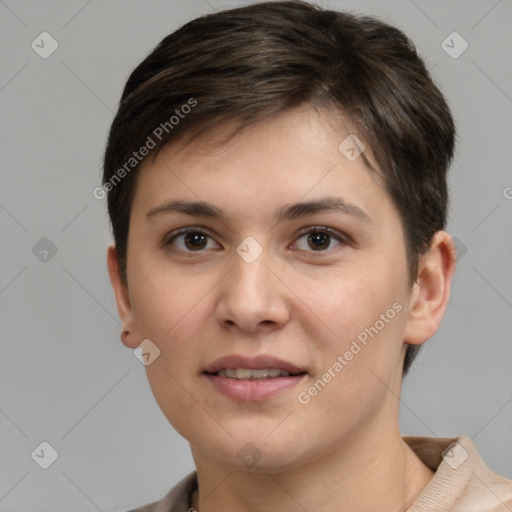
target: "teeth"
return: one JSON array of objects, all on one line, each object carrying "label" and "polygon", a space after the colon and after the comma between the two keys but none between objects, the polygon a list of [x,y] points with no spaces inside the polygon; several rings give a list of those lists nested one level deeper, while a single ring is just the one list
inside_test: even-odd
[{"label": "teeth", "polygon": [[[261,369],[259,370],[249,370],[249,371],[251,375],[250,376],[257,379],[263,378],[267,378],[269,376],[268,371],[267,369]],[[237,372],[237,377],[238,377],[238,373]],[[238,372],[239,370],[236,371]]]},{"label": "teeth", "polygon": [[237,379],[249,379],[251,376],[252,371],[250,369],[246,369],[238,368],[235,371],[235,375]]},{"label": "teeth", "polygon": [[238,368],[236,369],[224,369],[217,372],[217,376],[223,376],[240,380],[256,379],[257,380],[264,380],[281,376],[289,377],[290,372],[283,370],[271,368],[272,369],[254,369]]}]

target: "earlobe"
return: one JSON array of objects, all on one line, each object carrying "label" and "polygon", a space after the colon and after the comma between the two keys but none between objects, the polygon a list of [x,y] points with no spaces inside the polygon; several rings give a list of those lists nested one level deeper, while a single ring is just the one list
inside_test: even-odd
[{"label": "earlobe", "polygon": [[456,267],[456,252],[453,240],[446,231],[437,231],[434,236],[429,249],[420,259],[418,274],[416,282],[411,290],[409,311],[407,323],[405,328],[404,341],[412,345],[420,345],[433,336],[438,329],[449,300],[452,277]]},{"label": "earlobe", "polygon": [[110,245],[107,250],[107,260],[108,270],[117,305],[118,312],[122,325],[122,331],[129,334],[122,335],[121,339],[124,345],[130,348],[136,348],[139,343],[134,334],[135,330],[135,321],[127,287],[122,280],[119,265],[118,255],[114,245]]}]

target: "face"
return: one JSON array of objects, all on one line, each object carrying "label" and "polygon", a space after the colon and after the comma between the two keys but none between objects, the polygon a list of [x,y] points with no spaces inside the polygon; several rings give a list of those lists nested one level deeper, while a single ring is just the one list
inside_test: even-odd
[{"label": "face", "polygon": [[[312,110],[296,110],[242,131],[227,145],[217,147],[200,140],[185,148],[178,141],[164,148],[153,162],[146,162],[140,171],[130,219],[127,266],[129,300],[122,320],[130,326],[130,339],[125,343],[134,348],[146,338],[159,348],[160,354],[145,370],[158,405],[171,424],[191,443],[193,450],[223,465],[244,468],[245,455],[261,457],[254,470],[297,467],[350,442],[372,429],[381,430],[398,421],[397,402],[388,389],[399,391],[410,296],[404,238],[400,217],[382,185],[362,159],[338,148],[349,133]],[[278,377],[256,380],[266,375],[264,368],[281,370]]]}]

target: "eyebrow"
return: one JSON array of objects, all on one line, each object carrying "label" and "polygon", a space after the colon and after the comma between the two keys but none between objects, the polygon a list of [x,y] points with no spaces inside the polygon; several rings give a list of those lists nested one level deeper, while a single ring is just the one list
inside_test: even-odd
[{"label": "eyebrow", "polygon": [[308,215],[319,212],[338,211],[344,214],[354,217],[371,224],[371,218],[363,209],[339,197],[326,197],[320,199],[286,205],[278,210],[278,217],[279,221],[286,220],[293,220]]},{"label": "eyebrow", "polygon": [[[319,199],[285,205],[277,210],[277,216],[278,222],[285,220],[294,220],[309,215],[320,212],[338,211],[342,213],[356,218],[371,224],[371,219],[369,215],[359,207],[339,197],[325,197]],[[157,215],[177,213],[182,213],[191,216],[196,216],[210,218],[225,221],[226,219],[222,210],[208,202],[202,201],[193,201],[171,200],[149,210],[146,215],[147,218],[151,218]]]},{"label": "eyebrow", "polygon": [[166,202],[159,206],[153,208],[147,212],[146,217],[149,218],[156,215],[178,213],[183,213],[192,216],[199,216],[212,218],[221,220],[225,220],[222,210],[211,204],[204,201],[194,201],[172,200]]}]

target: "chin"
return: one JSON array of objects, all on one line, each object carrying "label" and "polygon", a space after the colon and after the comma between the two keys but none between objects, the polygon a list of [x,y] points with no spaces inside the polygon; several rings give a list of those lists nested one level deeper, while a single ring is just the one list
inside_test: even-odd
[{"label": "chin", "polygon": [[302,451],[298,452],[296,443],[290,436],[287,443],[285,438],[281,438],[269,439],[267,434],[250,436],[246,434],[232,438],[226,435],[222,440],[202,439],[200,444],[194,444],[204,453],[208,454],[208,457],[230,470],[249,472],[257,474],[286,472],[298,468],[307,462],[310,458],[314,460],[314,456],[309,457]]}]

